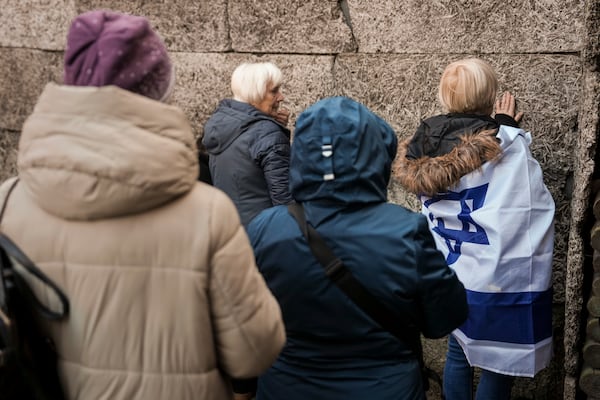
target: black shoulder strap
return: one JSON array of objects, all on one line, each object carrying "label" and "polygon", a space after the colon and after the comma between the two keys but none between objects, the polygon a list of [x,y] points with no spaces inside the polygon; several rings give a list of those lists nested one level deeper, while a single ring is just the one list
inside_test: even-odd
[{"label": "black shoulder strap", "polygon": [[434,370],[425,366],[419,328],[412,321],[405,321],[404,326],[400,325],[392,312],[375,298],[370,293],[351,273],[344,265],[342,261],[334,255],[321,236],[306,220],[302,203],[293,203],[288,205],[288,210],[297,222],[303,234],[307,240],[312,253],[323,267],[328,277],[360,308],[373,320],[401,341],[409,346],[415,355],[420,366],[423,388],[426,392],[429,388],[429,379],[433,380],[439,385],[441,399],[445,400],[442,379]]},{"label": "black shoulder strap", "polygon": [[4,199],[4,201],[0,210],[0,223],[1,223],[9,198],[12,192],[18,183],[19,182],[19,178],[17,177],[9,188],[6,195]]},{"label": "black shoulder strap", "polygon": [[290,214],[295,218],[307,240],[313,254],[324,268],[327,275],[349,298],[377,323],[410,347],[419,359],[422,355],[422,350],[419,331],[415,324],[407,321],[402,325],[398,323],[398,318],[384,305],[377,300],[352,274],[344,265],[342,261],[336,257],[317,231],[306,221],[303,208],[300,203],[293,203],[287,206]]},{"label": "black shoulder strap", "polygon": [[[67,297],[61,289],[37,267],[15,243],[6,235],[0,230],[0,284],[4,287],[2,288],[6,294],[6,278],[10,278],[14,271],[13,261],[17,263],[36,279],[40,281],[50,289],[54,293],[61,304],[61,308],[58,312],[53,310],[43,304],[34,296],[29,287],[22,286],[22,290],[26,291],[26,295],[30,296],[31,300],[41,315],[48,319],[61,319],[67,316],[69,312],[69,302]],[[9,188],[1,208],[0,209],[0,224],[4,215],[8,202],[9,197],[19,181],[18,177]]]}]

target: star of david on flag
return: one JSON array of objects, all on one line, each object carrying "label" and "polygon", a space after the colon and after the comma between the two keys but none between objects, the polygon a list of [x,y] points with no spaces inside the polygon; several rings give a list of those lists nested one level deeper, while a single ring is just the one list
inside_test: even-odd
[{"label": "star of david on flag", "polygon": [[461,229],[455,229],[446,226],[446,223],[443,218],[437,218],[430,212],[428,216],[434,226],[433,231],[438,234],[444,239],[449,251],[446,261],[448,265],[452,265],[457,261],[461,254],[461,245],[465,242],[474,243],[484,245],[489,245],[488,237],[484,228],[473,220],[471,213],[476,210],[482,207],[485,202],[488,184],[463,190],[459,192],[454,192],[450,191],[428,200],[424,202],[424,206],[428,208],[432,204],[441,201],[453,201],[459,203],[460,209],[456,217],[462,224]]}]

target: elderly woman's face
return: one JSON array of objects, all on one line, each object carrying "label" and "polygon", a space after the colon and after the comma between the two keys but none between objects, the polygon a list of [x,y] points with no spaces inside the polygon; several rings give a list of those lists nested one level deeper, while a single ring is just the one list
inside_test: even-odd
[{"label": "elderly woman's face", "polygon": [[261,101],[256,104],[253,104],[255,107],[264,113],[270,115],[276,115],[280,104],[284,99],[284,97],[280,91],[280,86],[274,86],[271,82],[267,86],[267,90],[264,97]]}]

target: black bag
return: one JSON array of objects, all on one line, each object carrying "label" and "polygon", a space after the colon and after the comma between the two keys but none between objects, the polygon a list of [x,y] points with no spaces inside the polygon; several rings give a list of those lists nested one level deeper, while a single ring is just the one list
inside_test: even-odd
[{"label": "black bag", "polygon": [[209,163],[209,158],[210,158],[209,154],[201,150],[198,150],[199,173],[198,180],[205,183],[212,185],[212,180],[210,172]]},{"label": "black bag", "polygon": [[401,341],[409,346],[415,355],[420,365],[423,390],[428,391],[430,387],[429,380],[433,380],[440,386],[441,398],[444,399],[442,379],[435,371],[425,365],[424,361],[419,328],[411,321],[405,321],[403,326],[399,326],[397,319],[388,308],[378,301],[351,273],[339,258],[335,256],[318,232],[306,221],[302,204],[298,203],[288,204],[288,210],[297,222],[303,234],[307,240],[312,253],[322,266],[327,276],[360,308],[372,319],[382,327],[391,333]]},{"label": "black bag", "polygon": [[[0,397],[4,400],[60,400],[65,398],[58,376],[57,365],[57,357],[52,340],[44,333],[39,323],[40,319],[58,320],[66,318],[69,312],[69,302],[64,293],[4,234],[0,232]],[[38,281],[56,296],[60,309],[54,310],[42,304],[35,295],[28,282]]]}]

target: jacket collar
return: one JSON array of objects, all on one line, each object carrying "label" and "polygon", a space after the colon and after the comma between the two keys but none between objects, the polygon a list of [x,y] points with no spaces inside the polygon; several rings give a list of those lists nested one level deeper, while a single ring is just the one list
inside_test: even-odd
[{"label": "jacket collar", "polygon": [[460,144],[462,136],[488,129],[498,129],[499,125],[496,121],[487,115],[467,114],[452,113],[452,114],[439,115],[424,120],[417,129],[415,134],[411,140],[407,150],[407,154],[409,158],[416,159],[424,156],[435,157],[447,154],[456,146]]},{"label": "jacket collar", "polygon": [[19,146],[18,160],[19,174],[28,192],[39,206],[54,215],[67,219],[89,220],[138,213],[161,205],[191,190],[198,175],[197,151],[193,133],[185,115],[180,109],[124,90],[115,86],[97,87],[80,87],[49,84],[42,93],[34,110],[24,125]]},{"label": "jacket collar", "polygon": [[425,195],[432,196],[440,192],[444,192],[459,181],[461,177],[478,169],[486,162],[493,160],[502,153],[502,148],[496,137],[497,129],[487,129],[476,133],[462,134],[457,137],[457,142],[447,154],[434,157],[424,156],[417,158],[409,157],[408,152],[412,140],[406,140],[400,144],[398,154],[394,168],[394,173],[399,182],[409,191],[418,195]]}]

